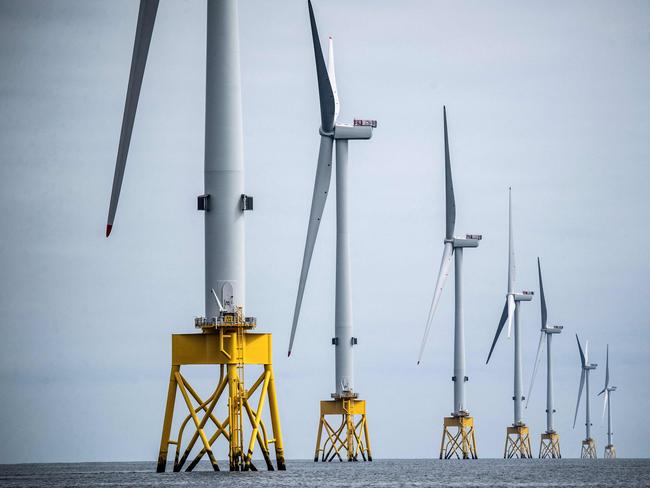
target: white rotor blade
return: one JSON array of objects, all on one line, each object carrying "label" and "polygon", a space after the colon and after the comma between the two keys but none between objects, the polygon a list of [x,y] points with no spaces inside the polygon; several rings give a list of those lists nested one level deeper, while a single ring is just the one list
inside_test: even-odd
[{"label": "white rotor blade", "polygon": [[606,413],[607,403],[609,393],[608,390],[605,390],[604,400],[602,416],[601,421],[604,421],[605,413]]},{"label": "white rotor blade", "polygon": [[420,363],[428,337],[433,317],[437,308],[441,295],[441,293],[450,271],[453,254],[453,247],[451,243],[447,241],[444,248],[442,259],[435,289],[427,320],[423,337],[418,357],[418,364]]},{"label": "white rotor blade", "polygon": [[512,325],[514,320],[514,315],[516,307],[515,301],[513,295],[507,295],[507,307],[508,311],[507,320],[507,337],[510,338],[511,334]]},{"label": "white rotor blade", "polygon": [[514,243],[513,233],[512,212],[512,207],[511,190],[509,187],[509,246],[508,269],[508,293],[514,293],[514,285],[516,278],[515,256]]},{"label": "white rotor blade", "polygon": [[106,229],[106,238],[111,234],[122,185],[131,137],[148,54],[159,1],[155,0],[141,0],[140,4],[129,78],[117,155]]},{"label": "white rotor blade", "polygon": [[329,79],[333,94],[334,100],[334,116],[333,123],[336,124],[338,117],[340,109],[340,105],[337,90],[335,71],[333,39],[330,35],[329,39],[328,54],[328,66],[327,70]]},{"label": "white rotor blade", "polygon": [[528,404],[531,395],[538,366],[541,361],[541,353],[544,347],[544,339],[545,333],[540,331],[540,338],[538,346],[535,360],[534,367],[531,378],[531,381],[525,407],[528,408]]},{"label": "white rotor blade", "polygon": [[575,428],[575,424],[577,419],[578,410],[582,392],[585,381],[585,371],[583,368],[581,371],[580,385],[579,388],[579,392],[577,400],[574,418],[573,424],[573,428]]},{"label": "white rotor blade", "polygon": [[332,166],[332,157],[333,139],[326,136],[321,136],[321,141],[316,175],[308,228],[296,302],[294,312],[288,355],[290,356],[294,340],[306,281],[308,273],[316,239],[318,232],[330,185]]},{"label": "white rotor blade", "polygon": [[609,386],[609,347],[607,344],[606,363],[606,370],[605,387],[605,391]]}]

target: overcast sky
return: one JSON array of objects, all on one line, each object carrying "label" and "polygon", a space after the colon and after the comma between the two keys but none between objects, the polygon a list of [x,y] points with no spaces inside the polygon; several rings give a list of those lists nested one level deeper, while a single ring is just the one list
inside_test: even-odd
[{"label": "overcast sky", "polygon": [[[445,290],[423,363],[416,367],[416,358],[444,243],[444,190],[442,105],[447,104],[457,209],[456,233],[483,233],[480,247],[465,252],[465,306],[469,408],[476,421],[478,452],[481,457],[501,457],[506,426],[512,423],[512,341],[501,339],[488,366],[484,363],[503,306],[507,280],[507,188],[512,185],[519,288],[537,290],[536,257],[541,256],[550,323],[565,326],[555,345],[557,427],[564,457],[578,457],[584,432],[582,408],[576,428],[571,429],[580,373],[575,334],[590,340],[591,360],[600,364],[592,376],[592,415],[599,457],[607,441],[601,415],[606,343],[610,346],[615,442],[620,457],[650,456],[649,393],[650,240],[650,2],[470,2],[314,0],[321,36],[334,35],[342,122],[359,116],[380,121],[372,140],[350,143],[352,298],[356,337],[356,388],[366,401],[375,457],[437,457],[443,418],[452,411],[453,277]],[[156,459],[169,372],[170,334],[193,332],[193,318],[203,313],[203,215],[195,209],[203,178],[206,1],[162,1],[158,12],[115,227],[108,241],[104,232],[138,10],[137,1],[4,1],[0,2],[0,208],[0,462],[150,460]],[[255,197],[255,211],[246,214],[247,314],[258,317],[258,329],[274,333],[275,365],[287,458],[312,457],[320,402],[334,391],[333,347],[335,230],[334,197],[327,204],[307,286],[294,352],[289,360],[286,353],[315,173],[320,117],[306,1],[240,1],[246,192]],[[539,334],[539,296],[521,309],[525,386],[527,391]],[[538,378],[525,419],[532,431],[535,454],[545,419],[544,372]],[[204,395],[215,383],[213,368],[188,370]]]}]

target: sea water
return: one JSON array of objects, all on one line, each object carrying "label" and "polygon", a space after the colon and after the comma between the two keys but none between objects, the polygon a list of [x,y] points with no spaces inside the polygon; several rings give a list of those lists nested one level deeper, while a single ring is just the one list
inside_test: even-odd
[{"label": "sea water", "polygon": [[586,460],[571,459],[551,460],[504,460],[483,459],[470,461],[410,460],[376,460],[370,463],[350,462],[315,463],[310,461],[287,461],[287,471],[231,472],[212,472],[208,463],[199,465],[193,473],[155,473],[155,464],[151,462],[113,463],[41,464],[0,465],[0,487],[174,487],[178,486],[189,487],[324,487],[495,487],[639,487],[650,486],[650,459]]}]

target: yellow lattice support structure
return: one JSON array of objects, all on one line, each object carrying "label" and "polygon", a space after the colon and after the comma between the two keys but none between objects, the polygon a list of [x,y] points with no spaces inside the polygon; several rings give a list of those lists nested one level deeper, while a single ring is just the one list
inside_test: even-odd
[{"label": "yellow lattice support structure", "polygon": [[477,453],[473,417],[465,416],[444,417],[444,427],[442,437],[440,452],[440,459],[450,459],[454,457],[458,459],[478,459]]},{"label": "yellow lattice support structure", "polygon": [[517,426],[508,427],[506,437],[504,452],[504,459],[519,458],[532,458],[532,454],[529,431],[528,427],[524,425],[515,425]]},{"label": "yellow lattice support structure", "polygon": [[[270,445],[274,444],[277,469],[285,470],[284,452],[272,363],[272,334],[250,332],[256,323],[242,317],[240,308],[235,313],[223,315],[218,323],[200,323],[203,333],[172,335],[172,364],[157,468],[157,472],[165,472],[169,447],[175,445],[174,471],[180,471],[193,452],[198,450],[185,470],[191,471],[206,454],[215,472],[220,470],[213,451],[213,444],[220,438],[228,443],[229,467],[231,471],[258,469],[251,461],[256,444],[259,448],[269,471],[274,469],[270,454]],[[219,365],[219,376],[215,390],[203,400],[180,371],[182,365]],[[176,438],[171,438],[173,416],[177,391],[180,391],[188,413],[180,424]],[[261,373],[247,390],[244,380],[245,366],[261,366]],[[267,400],[271,424],[270,438],[262,417]],[[187,425],[193,425],[194,431],[189,441],[183,444],[183,435]],[[215,412],[220,400],[226,417],[221,421]]]},{"label": "yellow lattice support structure", "polygon": [[595,459],[597,458],[595,441],[591,437],[582,441],[581,452],[581,459]]},{"label": "yellow lattice support structure", "polygon": [[560,436],[555,432],[546,432],[541,434],[539,457],[540,459],[544,459],[548,458],[557,459],[561,458],[560,447]]},{"label": "yellow lattice support structure", "polygon": [[[365,401],[352,398],[340,398],[332,400],[320,402],[320,418],[318,427],[314,461],[331,461],[337,458],[342,462],[344,457],[349,461],[358,461],[360,454],[362,461],[372,461],[369,433],[366,417],[366,406]],[[329,423],[326,417],[334,415],[341,416],[341,422],[336,428]],[[321,448],[321,442],[324,438],[324,441]]]},{"label": "yellow lattice support structure", "polygon": [[609,444],[605,446],[604,457],[606,459],[616,459],[616,452],[615,448],[613,444]]}]

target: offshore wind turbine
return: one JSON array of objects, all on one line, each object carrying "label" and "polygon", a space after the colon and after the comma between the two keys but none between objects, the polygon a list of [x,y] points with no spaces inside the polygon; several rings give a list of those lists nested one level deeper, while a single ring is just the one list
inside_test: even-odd
[{"label": "offshore wind turbine", "polygon": [[617,387],[609,385],[610,378],[609,369],[609,347],[607,344],[606,367],[605,388],[597,395],[601,396],[604,392],[604,402],[603,417],[606,409],[607,413],[608,428],[607,435],[608,442],[605,448],[604,457],[608,459],[612,459],[616,458],[616,450],[612,441],[613,432],[612,434],[611,415],[611,392],[616,391]]},{"label": "offshore wind turbine", "polygon": [[539,458],[561,458],[559,435],[554,429],[553,418],[555,411],[553,397],[553,379],[552,356],[552,335],[562,333],[563,326],[547,326],[547,307],[544,292],[541,269],[539,256],[537,260],[538,268],[541,310],[541,325],[540,338],[536,355],[528,396],[526,400],[526,408],[528,407],[538,366],[541,359],[541,355],[544,345],[544,339],[546,339],[547,351],[547,386],[546,409],[547,424],[545,432],[541,434]]},{"label": "offshore wind turbine", "polygon": [[[320,135],[320,146],[306,240],[288,350],[288,356],[292,351],[308,272],[324,208],[329,191],[332,168],[332,149],[336,142],[336,271],[335,336],[331,341],[335,348],[335,392],[330,400],[320,402],[320,416],[314,460],[330,461],[337,457],[342,462],[340,451],[346,451],[348,461],[356,461],[360,453],[363,460],[372,460],[364,399],[359,401],[354,382],[353,348],[357,343],[357,338],[353,336],[353,326],[351,300],[351,282],[349,240],[349,182],[348,141],[353,140],[366,140],[371,138],[376,120],[354,120],[353,125],[338,123],[339,105],[334,65],[333,39],[329,37],[329,53],[327,67],[322,51],[312,4],[308,0],[308,6],[315,60],[321,116]],[[329,415],[340,415],[342,419],[340,426],[334,427],[325,418]],[[321,437],[324,429],[327,437],[321,447]],[[360,416],[360,420],[355,421],[355,416]]]},{"label": "offshore wind turbine", "polygon": [[[244,316],[245,295],[244,210],[252,210],[252,197],[243,194],[244,174],[237,0],[208,0],[207,5],[204,194],[198,197],[198,209],[205,212],[205,317],[195,318],[195,326],[202,334],[172,334],[172,363],[157,468],[158,472],[165,471],[169,445],[176,445],[174,471],[180,470],[199,441],[200,449],[186,470],[192,470],[206,453],[214,470],[220,470],[211,447],[219,437],[227,440],[230,470],[256,469],[251,459],[256,440],[269,470],[274,468],[270,458],[270,438],[274,444],[278,470],[285,470],[283,444],[271,358],[271,334],[250,333],[256,325],[256,318]],[[113,229],[144,72],[158,7],[158,0],[141,0],[107,222],[106,238]],[[216,390],[204,401],[180,372],[181,366],[188,364],[212,364],[221,366]],[[174,440],[170,437],[177,389],[180,390],[189,412]],[[244,386],[244,365],[263,365],[263,373],[248,391]],[[268,396],[273,436],[268,438],[262,417],[264,403]],[[227,417],[221,422],[213,412],[220,398],[227,400]],[[196,430],[181,452],[181,438],[190,419]],[[216,433],[208,439],[206,427],[208,423],[216,425]],[[253,405],[253,395],[257,396],[257,405]],[[257,347],[246,347],[254,343]]]},{"label": "offshore wind turbine", "polygon": [[505,304],[486,363],[488,364],[497,341],[506,323],[508,324],[507,333],[509,338],[514,323],[514,393],[513,397],[514,407],[514,418],[512,426],[507,427],[506,438],[504,450],[504,458],[532,458],[529,430],[522,418],[522,405],[524,398],[522,388],[522,377],[519,310],[519,303],[532,300],[533,292],[529,291],[515,292],[515,259],[512,218],[512,205],[511,190],[509,187],[509,248],[508,271],[508,287]]},{"label": "offshore wind turbine", "polygon": [[593,459],[597,458],[595,441],[591,436],[590,399],[590,394],[589,375],[591,370],[596,369],[597,364],[593,363],[589,363],[589,344],[587,340],[584,352],[582,348],[577,333],[576,338],[580,356],[581,364],[581,375],[578,395],[573,424],[573,428],[575,428],[579,406],[583,388],[586,384],[585,401],[585,420],[586,434],[585,438],[582,442],[581,454],[581,458],[586,459]]},{"label": "offshore wind turbine", "polygon": [[[445,283],[450,272],[452,260],[455,256],[455,316],[454,339],[454,375],[451,379],[454,383],[454,402],[453,411],[450,417],[445,417],[440,454],[440,459],[449,459],[453,457],[468,459],[477,459],[474,425],[474,420],[469,414],[465,400],[465,383],[468,379],[465,368],[464,324],[462,301],[462,275],[463,249],[478,247],[481,235],[467,235],[463,238],[454,237],[456,213],[455,201],[451,169],[446,110],[443,106],[444,143],[445,157],[445,187],[446,227],[442,260],[418,358],[420,364],[432,323]],[[454,433],[451,429],[457,429]]]}]

